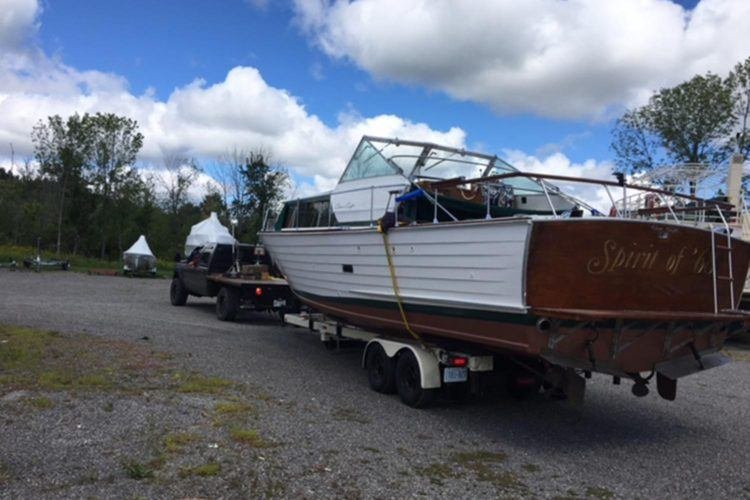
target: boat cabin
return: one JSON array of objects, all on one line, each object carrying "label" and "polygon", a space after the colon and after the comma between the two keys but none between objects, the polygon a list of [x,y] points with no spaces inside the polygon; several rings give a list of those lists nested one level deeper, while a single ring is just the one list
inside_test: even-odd
[{"label": "boat cabin", "polygon": [[[497,156],[447,147],[425,142],[406,141],[365,136],[360,142],[334,190],[327,194],[287,201],[275,223],[275,230],[315,228],[339,226],[371,226],[389,210],[396,208],[400,222],[416,223],[529,215],[547,216],[567,211],[576,216],[578,208],[577,201],[563,194],[555,186],[525,177],[512,177],[491,182],[456,184],[456,180],[486,178],[490,181],[494,177],[519,171]],[[449,181],[447,185],[441,186],[440,181]]]}]

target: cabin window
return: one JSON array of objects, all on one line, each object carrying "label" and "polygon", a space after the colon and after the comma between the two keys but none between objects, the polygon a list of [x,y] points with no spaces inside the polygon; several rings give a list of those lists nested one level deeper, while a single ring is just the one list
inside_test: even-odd
[{"label": "cabin window", "polygon": [[340,181],[341,182],[350,181],[360,179],[397,174],[398,172],[396,168],[390,164],[382,154],[368,142],[362,142],[349,163]]},{"label": "cabin window", "polygon": [[295,228],[326,227],[336,225],[335,217],[330,207],[330,199],[325,199],[289,201],[284,222],[284,228]]}]

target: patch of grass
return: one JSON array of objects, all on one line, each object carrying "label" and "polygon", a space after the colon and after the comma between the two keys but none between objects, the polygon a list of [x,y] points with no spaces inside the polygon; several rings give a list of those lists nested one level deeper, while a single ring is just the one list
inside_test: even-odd
[{"label": "patch of grass", "polygon": [[108,390],[116,388],[116,385],[112,379],[112,377],[105,373],[101,373],[77,374],[71,370],[64,369],[55,369],[39,373],[37,377],[37,384],[39,388],[47,390],[64,390],[69,389],[92,390]]},{"label": "patch of grass", "polygon": [[454,462],[464,466],[480,463],[497,463],[505,461],[508,456],[502,452],[476,451],[472,452],[464,452],[454,453],[451,457]]},{"label": "patch of grass", "polygon": [[29,398],[25,401],[31,406],[39,410],[43,410],[50,409],[54,407],[54,403],[48,398],[41,396],[39,397],[35,397]]},{"label": "patch of grass", "polygon": [[521,465],[521,468],[527,472],[531,473],[535,473],[540,471],[540,467],[536,465],[528,463]]},{"label": "patch of grass", "polygon": [[176,374],[175,378],[178,380],[179,384],[177,388],[178,392],[189,393],[218,394],[222,392],[233,385],[231,381],[217,377],[209,377],[198,374],[191,374],[185,377],[180,374]]},{"label": "patch of grass", "polygon": [[128,477],[132,479],[139,480],[151,478],[154,476],[154,471],[146,465],[134,460],[126,460],[122,465],[124,470]]},{"label": "patch of grass", "polygon": [[83,475],[76,480],[75,484],[82,485],[93,484],[99,481],[99,477],[95,472],[91,472]]},{"label": "patch of grass", "polygon": [[255,415],[257,410],[251,405],[240,402],[232,402],[229,401],[217,403],[214,408],[214,411],[217,415],[226,416]]},{"label": "patch of grass", "polygon": [[56,333],[13,326],[0,325],[0,366],[5,370],[30,371],[35,369],[39,364],[44,353],[45,348],[57,335]]},{"label": "patch of grass", "polygon": [[174,432],[176,433],[171,433],[165,436],[163,440],[164,449],[170,453],[178,453],[182,451],[185,446],[198,440],[199,440],[199,436],[185,432]]},{"label": "patch of grass", "polygon": [[457,477],[457,475],[449,465],[441,463],[434,463],[424,467],[415,468],[416,473],[429,479],[432,484],[439,485],[443,485],[445,480]]},{"label": "patch of grass", "polygon": [[180,469],[179,476],[185,478],[185,477],[194,476],[207,477],[214,476],[218,475],[221,471],[221,465],[215,462],[210,462],[199,466],[191,467],[184,467]]},{"label": "patch of grass", "polygon": [[574,490],[570,489],[568,489],[565,495],[557,495],[553,497],[553,500],[576,500],[581,498]]},{"label": "patch of grass", "polygon": [[365,451],[367,451],[373,453],[380,453],[380,450],[376,448],[372,447],[365,447],[361,448]]},{"label": "patch of grass", "polygon": [[10,482],[13,477],[10,467],[4,462],[0,461],[0,484]]},{"label": "patch of grass", "polygon": [[479,481],[489,482],[499,489],[520,494],[527,492],[528,488],[520,479],[516,474],[510,471],[496,470],[497,465],[505,461],[507,457],[506,453],[485,451],[478,451],[454,453],[451,457],[454,463],[474,473]]},{"label": "patch of grass", "polygon": [[333,409],[332,414],[333,418],[340,421],[352,422],[356,423],[365,424],[369,424],[371,421],[356,410],[352,408],[339,407]]},{"label": "patch of grass", "polygon": [[614,493],[606,488],[602,487],[587,487],[585,493],[587,497],[594,498],[601,500],[606,500],[610,499],[614,497]]},{"label": "patch of grass", "polygon": [[235,441],[254,448],[267,448],[272,446],[272,444],[261,437],[257,430],[246,429],[235,427],[230,430],[230,437]]},{"label": "patch of grass", "polygon": [[[122,261],[119,260],[111,261],[71,254],[63,254],[56,256],[54,252],[42,250],[41,257],[44,260],[65,260],[69,261],[71,270],[78,272],[86,272],[96,269],[109,269],[122,271]],[[0,245],[0,262],[6,263],[15,260],[19,269],[23,269],[23,260],[27,258],[34,258],[37,254],[37,249],[34,247],[29,247],[9,245]],[[167,260],[157,259],[157,276],[162,277],[171,277],[174,269],[174,262]]]}]

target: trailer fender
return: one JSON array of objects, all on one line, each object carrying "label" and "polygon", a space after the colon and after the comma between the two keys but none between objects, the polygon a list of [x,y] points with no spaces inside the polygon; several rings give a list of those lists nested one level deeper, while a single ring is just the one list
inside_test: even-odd
[{"label": "trailer fender", "polygon": [[433,353],[420,347],[405,343],[390,340],[375,338],[368,342],[363,353],[362,366],[365,367],[365,362],[370,346],[375,343],[380,344],[389,358],[393,358],[403,351],[408,350],[412,352],[416,358],[419,365],[421,386],[424,389],[432,389],[441,387],[441,374],[438,360]]}]

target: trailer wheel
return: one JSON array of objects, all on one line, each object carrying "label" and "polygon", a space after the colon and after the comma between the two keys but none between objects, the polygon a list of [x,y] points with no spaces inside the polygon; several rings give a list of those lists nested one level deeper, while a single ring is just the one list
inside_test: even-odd
[{"label": "trailer wheel", "polygon": [[235,290],[227,287],[223,287],[217,296],[216,309],[217,318],[222,321],[231,321],[235,319],[240,305],[240,298],[239,293]]},{"label": "trailer wheel", "polygon": [[388,357],[382,346],[378,343],[372,343],[368,349],[365,362],[368,375],[368,380],[371,388],[377,392],[388,394],[395,392],[396,387],[395,380],[395,368],[393,359]]},{"label": "trailer wheel", "polygon": [[171,304],[175,306],[183,306],[187,301],[188,293],[181,281],[179,277],[174,277],[171,283],[170,290],[170,296]]},{"label": "trailer wheel", "polygon": [[422,408],[428,406],[434,399],[438,389],[425,389],[421,387],[421,378],[420,367],[415,356],[411,351],[405,350],[398,358],[396,365],[395,379],[397,391],[403,403],[414,408]]}]

